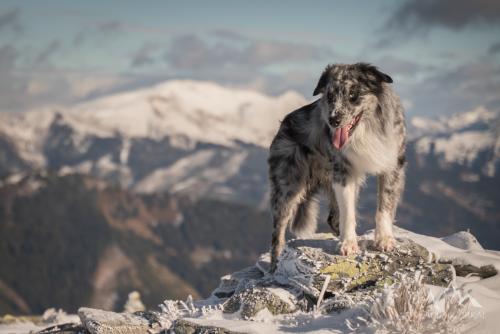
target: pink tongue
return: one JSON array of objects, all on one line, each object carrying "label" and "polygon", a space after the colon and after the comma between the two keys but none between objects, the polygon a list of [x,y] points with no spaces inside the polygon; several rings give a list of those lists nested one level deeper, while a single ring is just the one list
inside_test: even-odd
[{"label": "pink tongue", "polygon": [[347,126],[346,127],[340,128],[336,128],[333,137],[333,144],[337,149],[341,149],[343,147],[347,140],[349,135],[348,133]]}]

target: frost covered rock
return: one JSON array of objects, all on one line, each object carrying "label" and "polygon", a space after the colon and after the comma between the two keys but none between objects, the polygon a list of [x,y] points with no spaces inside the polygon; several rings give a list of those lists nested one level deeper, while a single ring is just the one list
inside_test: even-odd
[{"label": "frost covered rock", "polygon": [[431,253],[424,247],[407,238],[399,238],[394,252],[382,253],[377,250],[371,238],[361,238],[359,245],[361,250],[360,254],[353,256],[342,256],[337,254],[338,239],[329,234],[316,234],[313,239],[298,239],[289,241],[280,258],[277,269],[273,276],[269,274],[269,254],[264,254],[254,266],[223,277],[219,286],[212,294],[212,299],[223,303],[224,313],[234,314],[243,319],[252,319],[261,311],[265,309],[273,315],[292,313],[296,311],[309,311],[322,304],[322,310],[329,312],[350,308],[359,303],[368,301],[385,286],[398,282],[401,277],[418,275],[425,284],[447,287],[455,278],[453,265],[445,263],[436,263]]},{"label": "frost covered rock", "polygon": [[[283,251],[275,274],[269,274],[269,254],[262,255],[255,265],[221,278],[221,282],[208,299],[195,301],[189,296],[186,301],[167,300],[162,303],[159,311],[128,313],[116,313],[84,308],[78,311],[85,332],[96,333],[256,333],[309,332],[319,333],[372,332],[386,333],[404,330],[409,333],[432,332],[456,332],[453,328],[472,328],[481,322],[477,315],[482,306],[474,299],[485,295],[482,293],[487,285],[498,286],[497,270],[500,266],[500,256],[493,252],[469,250],[449,245],[445,239],[441,239],[416,235],[402,229],[395,229],[397,245],[393,251],[383,253],[374,248],[373,233],[368,233],[359,238],[360,254],[353,256],[338,256],[337,248],[339,240],[330,234],[317,234],[311,239],[290,240]],[[486,278],[485,285],[480,287],[480,295],[472,296],[469,290],[456,289],[458,282],[473,284]],[[486,313],[488,329],[497,321],[496,316]],[[499,300],[495,294],[491,294],[490,306]],[[48,331],[43,334],[65,333],[69,331]],[[462,233],[459,240],[472,240]],[[447,240],[457,240],[456,236]],[[494,313],[500,308],[492,308]]]},{"label": "frost covered rock", "polygon": [[242,333],[231,331],[220,327],[210,326],[205,326],[194,323],[183,319],[180,319],[175,322],[171,331],[176,334],[195,334],[199,333],[222,334],[242,334]]},{"label": "frost covered rock", "polygon": [[487,278],[492,277],[498,274],[498,272],[494,266],[492,265],[487,265],[478,267],[470,264],[465,264],[467,265],[454,265],[455,270],[457,276],[467,277],[468,276],[477,276],[483,279]]},{"label": "frost covered rock", "polygon": [[92,334],[116,334],[147,333],[150,328],[150,322],[145,318],[134,314],[124,313],[118,313],[105,311],[96,309],[86,308],[85,307],[78,310],[78,314],[84,327]]},{"label": "frost covered rock", "polygon": [[275,275],[275,279],[282,284],[288,285],[302,291],[309,300],[317,301],[321,291],[325,287],[325,299],[337,298],[341,295],[356,302],[369,298],[372,292],[383,287],[397,282],[401,276],[408,274],[414,275],[418,272],[422,277],[424,283],[446,287],[454,278],[454,268],[449,264],[435,263],[431,254],[428,250],[409,239],[397,239],[397,246],[392,252],[382,253],[377,250],[373,240],[365,238],[360,240],[359,244],[361,252],[357,255],[349,256],[338,255],[336,251],[338,240],[327,235],[318,235],[317,239],[301,240],[293,240],[288,243],[280,259]]},{"label": "frost covered rock", "polygon": [[270,288],[252,288],[234,295],[226,302],[224,304],[224,313],[232,313],[239,312],[242,319],[250,319],[256,316],[262,310],[266,309],[273,315],[292,313],[297,310],[295,296],[285,289],[277,287]]},{"label": "frost covered rock", "polygon": [[220,284],[212,293],[213,296],[219,298],[225,298],[230,297],[236,292],[242,291],[247,287],[251,286],[260,280],[264,277],[264,271],[255,266],[252,266],[228,275],[222,277]]}]

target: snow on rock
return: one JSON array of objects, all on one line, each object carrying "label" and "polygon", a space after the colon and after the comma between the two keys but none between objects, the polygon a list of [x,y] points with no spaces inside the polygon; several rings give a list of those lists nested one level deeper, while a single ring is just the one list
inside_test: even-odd
[{"label": "snow on rock", "polygon": [[440,239],[457,248],[468,250],[485,250],[478,241],[470,232],[466,231],[461,231]]},{"label": "snow on rock", "polygon": [[131,333],[147,333],[149,329],[149,321],[141,316],[129,313],[120,313],[110,312],[88,308],[83,307],[78,310],[78,314],[83,325],[92,334],[108,334]]},{"label": "snow on rock", "polygon": [[[288,333],[293,332],[316,333],[333,333],[382,331],[404,325],[408,328],[447,330],[454,333],[466,328],[471,333],[480,333],[492,328],[500,307],[500,283],[497,275],[467,283],[467,289],[460,289],[469,278],[455,276],[454,265],[475,263],[480,257],[496,269],[500,264],[500,254],[492,254],[478,247],[456,248],[439,239],[416,234],[396,228],[398,247],[393,253],[381,254],[373,248],[373,230],[360,238],[361,255],[351,257],[336,256],[337,239],[327,235],[316,235],[314,239],[289,241],[275,275],[270,275],[267,271],[268,254],[262,256],[255,266],[222,278],[220,285],[208,300],[201,302],[213,305],[220,302],[225,310],[210,312],[200,317],[188,317],[179,322],[173,322],[173,329],[176,325],[193,329],[222,328],[228,333],[238,332],[251,333]],[[329,276],[325,297],[318,309],[315,304],[327,276]],[[397,298],[421,303],[422,308],[396,307],[403,305]],[[264,288],[268,291],[279,291],[256,303],[255,299],[262,295]],[[472,240],[473,236],[462,235],[446,238],[449,240]],[[291,301],[295,304],[295,311],[280,307]],[[378,316],[371,316],[369,311],[378,306]],[[486,289],[492,289],[489,295],[478,293]],[[477,289],[480,283],[490,286]],[[408,292],[416,293],[411,300]],[[422,325],[414,319],[426,321]],[[391,318],[397,311],[400,316]],[[472,283],[475,288],[468,293]],[[454,319],[461,319],[454,323],[449,323]],[[248,303],[248,294],[253,297]],[[412,310],[412,314],[404,313]]]},{"label": "snow on rock", "polygon": [[0,334],[33,333],[47,333],[45,334],[62,332],[67,329],[67,333],[77,332],[83,330],[80,323],[79,317],[76,315],[69,315],[61,309],[50,308],[45,311],[42,316],[14,316],[7,314],[0,317]]},{"label": "snow on rock", "polygon": [[319,233],[310,239],[298,239],[289,241],[281,257],[276,273],[269,274],[269,254],[264,254],[255,265],[221,278],[220,284],[208,299],[195,301],[190,296],[185,302],[168,300],[160,305],[160,310],[131,313],[117,313],[81,308],[79,314],[85,328],[92,333],[118,333],[131,328],[156,333],[167,330],[177,333],[209,332],[226,333],[361,333],[372,332],[383,333],[400,332],[403,328],[409,333],[431,332],[466,333],[490,333],[496,331],[500,309],[500,252],[484,250],[470,233],[462,232],[440,239],[421,235],[395,227],[397,246],[393,252],[381,253],[374,248],[373,230],[358,238],[361,251],[357,256],[337,256],[338,238]]}]

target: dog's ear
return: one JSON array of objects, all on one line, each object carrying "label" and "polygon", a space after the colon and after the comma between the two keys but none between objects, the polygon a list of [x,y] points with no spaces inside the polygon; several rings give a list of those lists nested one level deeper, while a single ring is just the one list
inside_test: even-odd
[{"label": "dog's ear", "polygon": [[313,96],[315,96],[321,93],[323,93],[325,88],[328,83],[330,75],[331,70],[333,67],[333,65],[328,65],[323,72],[319,80],[315,89],[314,88]]},{"label": "dog's ear", "polygon": [[365,63],[358,63],[358,65],[362,71],[378,81],[383,82],[389,83],[393,83],[393,79],[388,75],[382,72],[376,67],[372,65]]}]

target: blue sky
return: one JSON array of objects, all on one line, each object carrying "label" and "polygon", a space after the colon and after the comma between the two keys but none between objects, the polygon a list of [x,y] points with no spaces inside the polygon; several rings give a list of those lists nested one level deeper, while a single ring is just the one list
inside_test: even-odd
[{"label": "blue sky", "polygon": [[410,114],[437,115],[464,111],[483,105],[492,109],[500,108],[500,2],[491,0],[466,1],[462,0],[352,1],[149,1],[145,2],[119,1],[4,1],[0,2],[0,111],[20,111],[45,105],[68,104],[110,93],[144,86],[174,78],[189,78],[215,81],[226,85],[256,89],[271,94],[279,94],[289,89],[295,89],[309,98],[321,71],[327,63],[367,61],[373,63],[392,76]]}]

